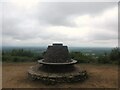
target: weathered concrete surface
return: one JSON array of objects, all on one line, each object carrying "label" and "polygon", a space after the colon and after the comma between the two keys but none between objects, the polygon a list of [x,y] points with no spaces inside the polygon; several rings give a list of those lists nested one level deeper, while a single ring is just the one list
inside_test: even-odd
[{"label": "weathered concrete surface", "polygon": [[[44,59],[40,60],[38,60],[38,62],[39,64],[30,68],[28,72],[28,75],[29,79],[33,80],[38,79],[43,82],[49,84],[54,84],[60,82],[58,83],[63,82],[75,82],[85,80],[87,77],[87,73],[86,71],[82,71],[78,69],[78,68],[73,65],[74,64],[78,61],[71,59],[70,58],[68,48],[67,46],[63,46],[62,44],[53,44],[52,46],[48,46],[47,50],[44,56]],[[42,65],[39,65],[40,64]]]},{"label": "weathered concrete surface", "polygon": [[68,47],[66,46],[61,45],[63,44],[53,44],[53,46],[48,46],[46,53],[44,57],[44,62],[57,63],[61,63],[70,62],[71,60],[69,56],[69,54]]},{"label": "weathered concrete surface", "polygon": [[74,67],[74,70],[68,72],[67,73],[65,69],[65,72],[59,72],[61,71],[56,72],[52,73],[54,72],[50,72],[40,69],[43,68],[41,65],[37,65],[35,66],[30,67],[29,71],[28,72],[28,76],[30,80],[34,80],[38,79],[42,82],[46,84],[56,84],[57,83],[70,82],[68,83],[73,82],[84,81],[88,76],[86,71],[82,70],[81,71],[78,67]]}]

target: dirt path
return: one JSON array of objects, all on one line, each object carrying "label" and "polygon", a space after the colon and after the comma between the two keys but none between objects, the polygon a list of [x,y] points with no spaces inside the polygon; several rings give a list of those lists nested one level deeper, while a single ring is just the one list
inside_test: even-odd
[{"label": "dirt path", "polygon": [[0,90],[2,87],[2,63],[0,61]]},{"label": "dirt path", "polygon": [[49,85],[49,86],[43,84],[39,81],[32,81],[28,80],[27,75],[27,71],[29,67],[36,64],[37,63],[4,63],[3,65],[3,69],[2,84],[3,88],[117,88],[118,86],[118,67],[115,65],[101,65],[85,64],[79,64],[80,68],[85,69],[86,69],[89,75],[89,79],[88,79],[85,81],[81,83],[68,83],[70,84],[65,83],[61,84],[57,84],[53,86]]}]

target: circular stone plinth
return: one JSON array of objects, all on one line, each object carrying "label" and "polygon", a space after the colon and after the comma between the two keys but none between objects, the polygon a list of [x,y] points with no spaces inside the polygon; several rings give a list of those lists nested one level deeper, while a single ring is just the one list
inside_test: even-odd
[{"label": "circular stone plinth", "polygon": [[40,69],[42,66],[43,65],[34,65],[36,66],[31,66],[29,70],[28,71],[28,76],[30,80],[34,80],[38,79],[42,82],[46,84],[53,84],[67,82],[71,82],[84,81],[87,77],[87,72],[79,69],[79,67],[75,66],[74,67],[75,69],[73,71],[64,73],[54,73],[46,72]]},{"label": "circular stone plinth", "polygon": [[51,65],[70,65],[78,63],[77,62],[76,60],[71,59],[71,62],[58,63],[56,63],[44,62],[44,59],[40,59],[42,60],[38,60],[39,65],[40,64]]}]

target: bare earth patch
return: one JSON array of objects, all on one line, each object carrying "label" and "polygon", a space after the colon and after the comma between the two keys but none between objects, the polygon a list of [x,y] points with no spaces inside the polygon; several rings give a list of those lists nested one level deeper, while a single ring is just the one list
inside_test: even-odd
[{"label": "bare earth patch", "polygon": [[75,83],[66,83],[58,84],[51,86],[53,85],[45,85],[39,81],[30,81],[27,77],[27,71],[31,65],[32,66],[36,64],[37,63],[4,63],[2,67],[3,67],[2,70],[2,88],[118,88],[118,66],[116,65],[102,65],[86,64],[79,64],[80,68],[83,69],[87,70],[89,77],[88,79],[83,82]]}]

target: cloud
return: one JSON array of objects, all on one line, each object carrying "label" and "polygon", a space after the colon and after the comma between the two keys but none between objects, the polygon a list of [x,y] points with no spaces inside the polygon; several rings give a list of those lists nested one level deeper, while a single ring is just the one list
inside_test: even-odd
[{"label": "cloud", "polygon": [[[44,23],[51,24],[51,25],[70,26],[74,26],[74,23],[71,23],[71,17],[77,16],[78,15],[91,14],[93,15],[98,13],[102,11],[106,8],[108,8],[116,5],[114,4],[116,3],[104,3],[106,2],[100,3],[95,2],[97,3],[88,2],[90,3],[86,2],[88,3],[81,2],[83,3],[75,2],[68,2],[70,3],[62,2],[55,2],[53,3],[42,3],[42,5],[38,6],[38,11],[36,15],[38,16],[36,17],[40,17],[38,19]],[[42,7],[42,11],[41,9]]]},{"label": "cloud", "polygon": [[53,42],[62,42],[68,45],[73,46],[117,46],[118,28],[117,29],[118,25],[117,23],[118,17],[117,3],[91,3],[61,2],[46,2],[39,3],[37,2],[33,4],[30,1],[27,6],[25,1],[24,5],[22,1],[21,3],[16,2],[12,3],[6,2],[3,6],[3,20],[2,25],[3,23],[3,45],[22,46],[26,45],[27,46],[33,46],[33,45],[37,46],[42,45],[42,46],[47,45]]}]

